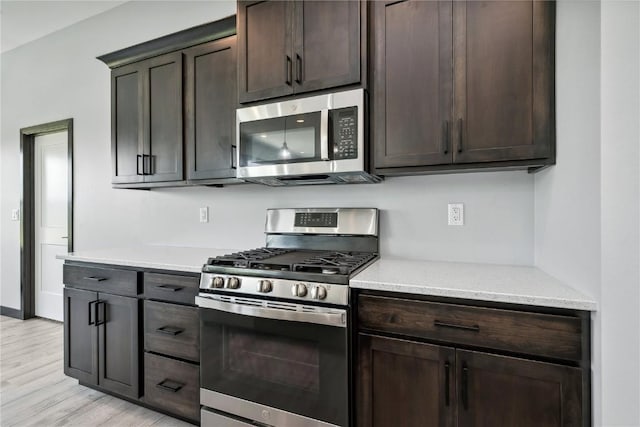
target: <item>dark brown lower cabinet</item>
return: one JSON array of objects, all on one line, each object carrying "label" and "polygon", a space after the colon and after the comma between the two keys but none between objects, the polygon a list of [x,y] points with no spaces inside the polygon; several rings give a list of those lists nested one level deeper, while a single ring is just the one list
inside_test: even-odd
[{"label": "dark brown lower cabinet", "polygon": [[359,334],[359,383],[357,417],[359,426],[373,426],[377,427],[396,426],[420,426],[424,427],[453,426],[454,417],[453,394],[456,386],[451,382],[455,361],[455,350],[452,348],[364,334]]},{"label": "dark brown lower cabinet", "polygon": [[98,384],[98,334],[93,315],[92,306],[97,299],[98,292],[75,289],[66,287],[63,291],[64,305],[64,373],[85,383]]},{"label": "dark brown lower cabinet", "polygon": [[358,426],[384,426],[423,427],[438,426],[511,427],[562,427],[582,425],[581,372],[578,368],[486,353],[462,350],[449,347],[359,333],[359,375],[357,405]]},{"label": "dark brown lower cabinet", "polygon": [[200,382],[200,329],[198,308],[194,307],[195,297],[199,284],[199,275],[188,276],[175,274],[144,273],[145,300],[144,305],[144,396],[142,400],[147,404],[197,423],[200,423],[200,402],[199,398]]},{"label": "dark brown lower cabinet", "polygon": [[590,384],[590,313],[585,311],[504,304],[360,290],[357,294],[357,316],[356,425],[362,427],[382,426],[497,427],[591,427]]},{"label": "dark brown lower cabinet", "polygon": [[149,404],[189,419],[200,420],[200,402],[199,395],[200,389],[198,365],[146,352],[144,356],[145,364],[145,402]]},{"label": "dark brown lower cabinet", "polygon": [[98,386],[102,388],[127,397],[136,398],[140,397],[139,373],[138,299],[66,287],[64,291],[64,329],[65,361],[64,371],[66,375],[73,377],[86,384]]},{"label": "dark brown lower cabinet", "polygon": [[458,394],[458,426],[487,426],[552,427],[583,425],[581,418],[582,406],[581,397],[581,369],[573,367],[470,351],[456,350]]}]

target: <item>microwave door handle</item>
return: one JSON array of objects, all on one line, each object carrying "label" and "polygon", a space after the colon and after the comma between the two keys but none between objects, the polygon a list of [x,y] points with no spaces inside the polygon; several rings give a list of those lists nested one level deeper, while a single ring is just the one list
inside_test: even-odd
[{"label": "microwave door handle", "polygon": [[208,309],[212,309],[225,312],[253,317],[319,324],[346,328],[346,310],[333,310],[330,312],[323,312],[319,309],[317,312],[305,311],[297,311],[236,303],[227,302],[204,297],[196,296],[195,301],[196,305],[202,308]]},{"label": "microwave door handle", "polygon": [[329,109],[322,109],[320,119],[320,155],[321,159],[326,161],[330,160],[329,155],[329,134],[328,123]]}]

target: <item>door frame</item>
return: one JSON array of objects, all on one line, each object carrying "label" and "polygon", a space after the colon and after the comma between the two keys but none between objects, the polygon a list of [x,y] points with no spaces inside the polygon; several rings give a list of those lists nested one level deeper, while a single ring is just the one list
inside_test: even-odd
[{"label": "door frame", "polygon": [[68,186],[67,190],[68,228],[68,252],[73,252],[73,118],[62,120],[20,129],[20,191],[20,289],[20,299],[21,307],[17,317],[24,320],[35,317],[35,202],[34,198],[35,190],[34,184],[35,162],[35,137],[67,130],[68,138]]}]

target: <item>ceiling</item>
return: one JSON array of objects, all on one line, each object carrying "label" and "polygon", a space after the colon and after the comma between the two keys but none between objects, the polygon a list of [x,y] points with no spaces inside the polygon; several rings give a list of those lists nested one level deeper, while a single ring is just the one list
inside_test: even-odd
[{"label": "ceiling", "polygon": [[83,0],[70,1],[66,0],[0,0],[0,37],[1,53],[5,52],[54,32],[95,15],[99,14],[125,3],[125,1]]}]

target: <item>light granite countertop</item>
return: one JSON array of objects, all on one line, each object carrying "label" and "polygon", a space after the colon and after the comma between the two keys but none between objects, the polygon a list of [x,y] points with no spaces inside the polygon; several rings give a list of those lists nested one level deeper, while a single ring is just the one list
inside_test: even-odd
[{"label": "light granite countertop", "polygon": [[449,262],[419,261],[381,258],[352,279],[349,285],[353,288],[466,299],[592,311],[597,310],[597,304],[594,300],[535,267]]},{"label": "light granite countertop", "polygon": [[[598,307],[594,300],[535,267],[468,263],[392,259],[383,257],[350,280],[350,286],[354,288],[476,300],[593,311]],[[175,271],[199,273],[209,257],[221,256],[237,250],[228,249],[146,245],[131,247],[100,249],[74,252],[56,257],[63,260]]]},{"label": "light granite countertop", "polygon": [[237,251],[232,249],[224,249],[166,246],[145,245],[133,247],[100,249],[75,252],[59,256],[56,258],[71,261],[95,263],[174,271],[199,273],[209,257],[213,257],[231,253]]}]

